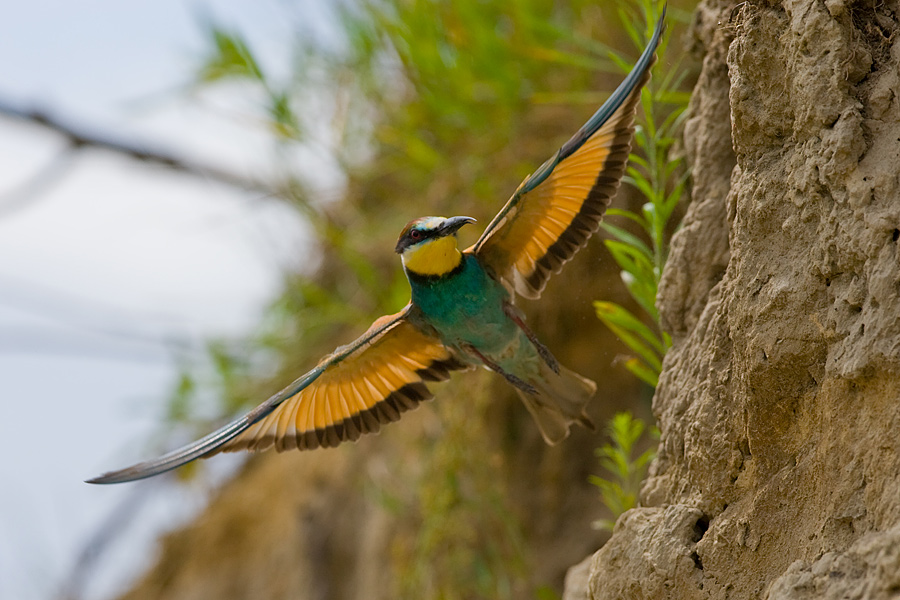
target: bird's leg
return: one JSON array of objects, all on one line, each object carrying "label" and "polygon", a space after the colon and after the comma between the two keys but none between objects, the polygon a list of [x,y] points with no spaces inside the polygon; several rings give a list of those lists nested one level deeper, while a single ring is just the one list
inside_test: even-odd
[{"label": "bird's leg", "polygon": [[517,388],[531,395],[537,395],[537,389],[532,386],[513,374],[507,372],[494,362],[489,359],[485,356],[473,346],[468,344],[464,346],[465,350],[477,356],[488,368],[501,375],[510,383]]},{"label": "bird's leg", "polygon": [[539,341],[535,334],[528,328],[520,311],[513,305],[509,303],[504,303],[504,311],[525,334],[529,340],[534,346],[545,363],[557,374],[559,374],[559,364],[557,360],[545,345]]}]

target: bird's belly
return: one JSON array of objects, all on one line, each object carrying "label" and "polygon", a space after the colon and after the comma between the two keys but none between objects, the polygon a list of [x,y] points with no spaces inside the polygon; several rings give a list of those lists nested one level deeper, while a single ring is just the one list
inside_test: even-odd
[{"label": "bird's belly", "polygon": [[503,306],[508,299],[508,292],[498,283],[489,277],[476,264],[468,266],[451,279],[432,282],[428,285],[413,287],[413,302],[419,307],[429,324],[434,327],[445,344],[456,347],[471,345],[487,355],[501,352],[517,338],[518,328],[505,312]]},{"label": "bird's belly", "polygon": [[463,344],[470,344],[483,353],[492,354],[506,347],[515,336],[515,326],[501,310],[496,310],[497,306],[485,305],[479,306],[479,302],[466,303],[462,302],[457,305],[442,318],[435,319],[434,325],[445,344],[456,346]]}]

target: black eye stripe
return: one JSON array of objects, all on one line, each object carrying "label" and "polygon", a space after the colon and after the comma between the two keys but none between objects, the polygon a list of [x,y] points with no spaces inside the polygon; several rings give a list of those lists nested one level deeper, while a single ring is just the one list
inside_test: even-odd
[{"label": "black eye stripe", "polygon": [[415,242],[419,242],[431,238],[435,237],[439,234],[437,230],[429,230],[413,229],[409,232],[408,236],[411,240]]},{"label": "black eye stripe", "polygon": [[400,253],[408,247],[412,246],[433,238],[440,236],[440,231],[437,229],[425,229],[411,228],[399,239],[394,251]]}]

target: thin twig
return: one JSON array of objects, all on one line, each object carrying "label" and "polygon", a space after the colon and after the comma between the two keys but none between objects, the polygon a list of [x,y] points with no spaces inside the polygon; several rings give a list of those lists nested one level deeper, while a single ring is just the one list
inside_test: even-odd
[{"label": "thin twig", "polygon": [[40,109],[16,107],[0,98],[0,115],[20,120],[46,128],[64,137],[73,149],[94,148],[109,150],[136,160],[162,166],[180,172],[211,179],[242,189],[261,192],[267,195],[278,195],[273,187],[260,181],[245,177],[227,170],[186,160],[169,153],[127,140],[120,139],[71,124],[60,118]]},{"label": "thin twig", "polygon": [[6,218],[33,204],[38,199],[55,184],[59,182],[72,165],[75,153],[73,147],[68,146],[56,154],[45,164],[39,168],[24,181],[13,189],[5,192],[0,197],[0,218]]}]

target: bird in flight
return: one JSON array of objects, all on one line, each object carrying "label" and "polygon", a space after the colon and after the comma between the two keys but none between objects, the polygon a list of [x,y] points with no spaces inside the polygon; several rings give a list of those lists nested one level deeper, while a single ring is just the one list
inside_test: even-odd
[{"label": "bird in flight", "polygon": [[306,449],[335,446],[375,431],[432,396],[425,383],[446,380],[452,371],[483,366],[501,375],[516,389],[547,443],[554,444],[567,437],[572,423],[594,428],[584,410],[597,389],[595,383],[563,367],[525,324],[523,314],[514,306],[514,296],[538,299],[551,274],[559,271],[598,229],[600,221],[623,176],[634,133],[633,119],[664,28],[665,7],[652,37],[633,69],[610,97],[571,139],[522,183],[472,247],[460,251],[456,235],[460,228],[476,221],[467,216],[417,218],[406,225],[395,244],[411,289],[411,301],[398,313],[377,319],[361,337],[322,359],[316,367],[243,416],[199,440],[155,459],[90,479],[89,483],[117,483],[147,478],[219,452]]}]

